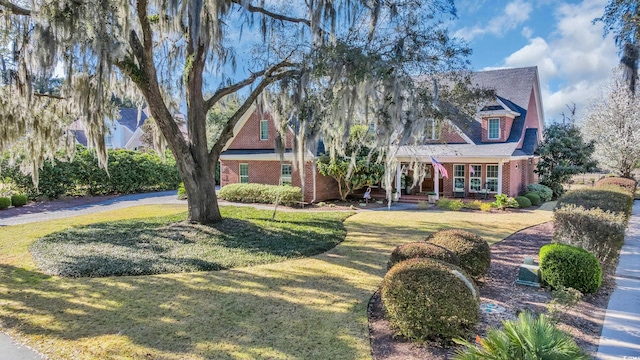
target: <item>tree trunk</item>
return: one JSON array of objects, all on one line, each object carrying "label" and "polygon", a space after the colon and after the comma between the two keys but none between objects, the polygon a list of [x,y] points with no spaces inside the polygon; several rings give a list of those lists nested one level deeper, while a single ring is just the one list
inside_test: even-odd
[{"label": "tree trunk", "polygon": [[191,172],[190,176],[183,176],[184,183],[184,187],[187,192],[187,201],[189,208],[189,213],[187,220],[193,223],[210,224],[223,220],[218,207],[218,198],[216,195],[216,185],[214,171]]},{"label": "tree trunk", "polygon": [[624,47],[621,62],[623,66],[623,76],[628,85],[629,90],[631,94],[635,96],[636,88],[636,82],[638,75],[638,68],[639,50],[637,45],[632,43],[626,43]]}]

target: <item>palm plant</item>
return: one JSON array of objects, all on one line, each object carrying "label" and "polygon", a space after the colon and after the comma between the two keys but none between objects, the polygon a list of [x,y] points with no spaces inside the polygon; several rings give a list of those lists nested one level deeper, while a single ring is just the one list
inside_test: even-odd
[{"label": "palm plant", "polygon": [[574,360],[590,359],[588,355],[578,347],[570,335],[556,328],[546,315],[536,316],[528,312],[524,312],[519,315],[517,320],[503,321],[504,330],[494,329],[489,330],[486,337],[480,341],[479,346],[462,339],[453,339],[457,343],[465,347],[457,351],[454,360]]}]

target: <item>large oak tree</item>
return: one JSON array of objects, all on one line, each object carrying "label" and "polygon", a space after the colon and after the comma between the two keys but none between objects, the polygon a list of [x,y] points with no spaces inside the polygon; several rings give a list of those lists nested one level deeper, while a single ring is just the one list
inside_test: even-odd
[{"label": "large oak tree", "polygon": [[[442,101],[454,104],[468,100],[461,71],[467,66],[468,48],[449,37],[441,21],[456,14],[453,0],[254,0],[0,0],[1,25],[2,85],[0,89],[0,149],[21,148],[33,165],[33,172],[60,147],[71,143],[64,128],[72,120],[79,119],[84,123],[91,146],[96,150],[103,165],[107,163],[104,136],[107,126],[105,119],[114,115],[113,96],[132,98],[142,95],[158,130],[175,156],[188,196],[189,220],[206,224],[221,220],[214,188],[214,170],[224,146],[233,136],[233,130],[241,117],[257,103],[272,113],[282,133],[278,143],[283,145],[287,127],[295,129],[296,152],[302,162],[306,151],[322,136],[332,153],[339,153],[352,122],[373,124],[377,133],[377,146],[383,154],[423,129],[427,118],[443,118]],[[218,103],[238,92],[243,100],[237,110],[220,125],[217,132],[207,134],[207,113]],[[59,95],[40,93],[33,89],[34,78],[51,76],[56,67],[64,69],[66,78]],[[181,102],[186,102],[188,135],[184,137],[172,116]]]}]

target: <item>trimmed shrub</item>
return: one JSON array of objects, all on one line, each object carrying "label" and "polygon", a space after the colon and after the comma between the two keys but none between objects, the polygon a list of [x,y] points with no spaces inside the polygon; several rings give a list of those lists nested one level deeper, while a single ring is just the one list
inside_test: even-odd
[{"label": "trimmed shrub", "polygon": [[20,207],[26,205],[28,200],[26,195],[22,194],[15,194],[11,196],[11,204],[15,207]]},{"label": "trimmed shrub", "polygon": [[459,339],[453,340],[464,347],[456,350],[453,360],[503,359],[530,359],[585,360],[592,359],[575,342],[572,336],[556,327],[553,320],[543,314],[537,317],[526,310],[518,315],[518,319],[502,321],[503,329],[492,328],[487,331],[487,335],[477,344]]},{"label": "trimmed shrub", "polygon": [[258,184],[253,183],[247,184],[237,183],[227,185],[221,188],[219,192],[220,199],[234,202],[255,203],[274,204],[278,195],[280,204],[288,206],[297,205],[302,201],[302,195],[300,187],[286,186]]},{"label": "trimmed shrub", "polygon": [[518,204],[520,209],[521,208],[526,208],[531,207],[532,203],[531,202],[527,197],[523,196],[517,196],[516,198],[515,196],[515,200]]},{"label": "trimmed shrub", "polygon": [[178,187],[177,194],[177,199],[180,200],[185,200],[187,199],[187,195],[185,187],[183,182],[181,182]]},{"label": "trimmed shrub", "polygon": [[627,218],[625,214],[602,210],[597,208],[585,209],[584,207],[571,204],[556,208],[554,212],[554,232],[553,241],[559,243],[580,247],[595,255],[602,263],[614,259],[624,242],[625,229],[627,224]]},{"label": "trimmed shrub", "polygon": [[445,229],[432,234],[426,239],[427,242],[444,247],[451,251],[458,256],[460,262],[459,266],[472,276],[476,281],[486,275],[490,265],[490,259],[491,255],[488,243],[479,236],[471,232],[457,229]]},{"label": "trimmed shrub", "polygon": [[607,211],[626,214],[627,218],[630,214],[633,203],[633,198],[629,192],[617,186],[610,185],[606,186],[603,185],[597,188],[590,188],[571,191],[562,196],[558,201],[556,208],[560,208],[566,205],[572,205],[580,206],[586,209],[593,209],[598,208]]},{"label": "trimmed shrub", "polygon": [[546,202],[551,200],[552,199],[553,193],[552,189],[544,185],[540,184],[529,184],[527,187],[527,192],[532,192],[538,194],[543,202]]},{"label": "trimmed shrub", "polygon": [[479,304],[478,289],[462,269],[454,265],[432,259],[419,258],[407,260],[397,264],[391,268],[384,278],[381,290],[381,299],[391,326],[397,329],[401,335],[412,340],[424,341],[436,338],[449,340],[456,337],[466,337],[478,322]]},{"label": "trimmed shrub", "polygon": [[635,180],[626,178],[618,177],[608,177],[599,180],[595,183],[595,187],[600,187],[604,186],[613,185],[618,186],[632,193],[635,193],[637,183]]},{"label": "trimmed shrub", "polygon": [[528,198],[533,206],[538,206],[542,204],[542,201],[540,197],[537,193],[531,192],[529,192],[523,195]]},{"label": "trimmed shrub", "polygon": [[495,196],[496,200],[492,203],[492,206],[498,209],[503,210],[506,208],[518,208],[519,206],[518,202],[512,197],[507,196],[509,195],[503,194],[496,194]]},{"label": "trimmed shrub", "polygon": [[0,197],[0,210],[2,210],[6,209],[11,206],[11,199],[7,197]]},{"label": "trimmed shrub", "polygon": [[457,255],[444,247],[432,243],[422,242],[412,242],[396,247],[391,254],[388,264],[388,270],[396,264],[402,261],[415,258],[430,258],[440,260],[455,265],[459,265],[460,261]]},{"label": "trimmed shrub", "polygon": [[598,260],[594,255],[583,249],[568,245],[554,243],[556,244],[548,244],[542,247],[539,252],[541,277],[544,282],[554,288],[561,286],[570,287],[585,293],[594,293],[599,289],[602,279],[602,269]]},{"label": "trimmed shrub", "polygon": [[439,208],[447,210],[457,211],[461,210],[464,206],[464,203],[459,199],[455,199],[455,200],[444,198],[439,198],[436,204]]}]

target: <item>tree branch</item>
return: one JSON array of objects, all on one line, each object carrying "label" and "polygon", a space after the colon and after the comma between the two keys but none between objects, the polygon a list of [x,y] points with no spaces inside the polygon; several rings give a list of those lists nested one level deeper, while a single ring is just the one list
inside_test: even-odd
[{"label": "tree branch", "polygon": [[265,74],[265,70],[263,70],[252,74],[251,76],[244,80],[228,86],[217,90],[210,98],[206,100],[205,105],[205,110],[209,111],[213,105],[215,105],[219,100],[228,95],[236,92],[244,87],[249,85],[253,83],[257,78]]},{"label": "tree branch", "polygon": [[299,18],[291,17],[273,12],[261,7],[254,6],[249,4],[245,5],[242,0],[230,0],[234,3],[247,9],[248,11],[253,12],[260,13],[269,17],[273,19],[295,23],[301,23],[306,25],[311,26],[310,20],[303,18]]},{"label": "tree branch", "polygon": [[0,6],[4,7],[6,9],[10,12],[16,15],[29,16],[31,15],[31,10],[26,9],[12,3],[7,0],[0,0]]},{"label": "tree branch", "polygon": [[226,143],[233,137],[233,130],[240,119],[248,110],[265,88],[272,83],[294,74],[300,70],[294,69],[281,72],[274,75],[272,70],[276,71],[272,68],[268,72],[261,82],[258,85],[251,93],[241,106],[231,117],[227,122],[218,140],[212,148],[209,154],[209,159],[212,161],[218,157]]}]

